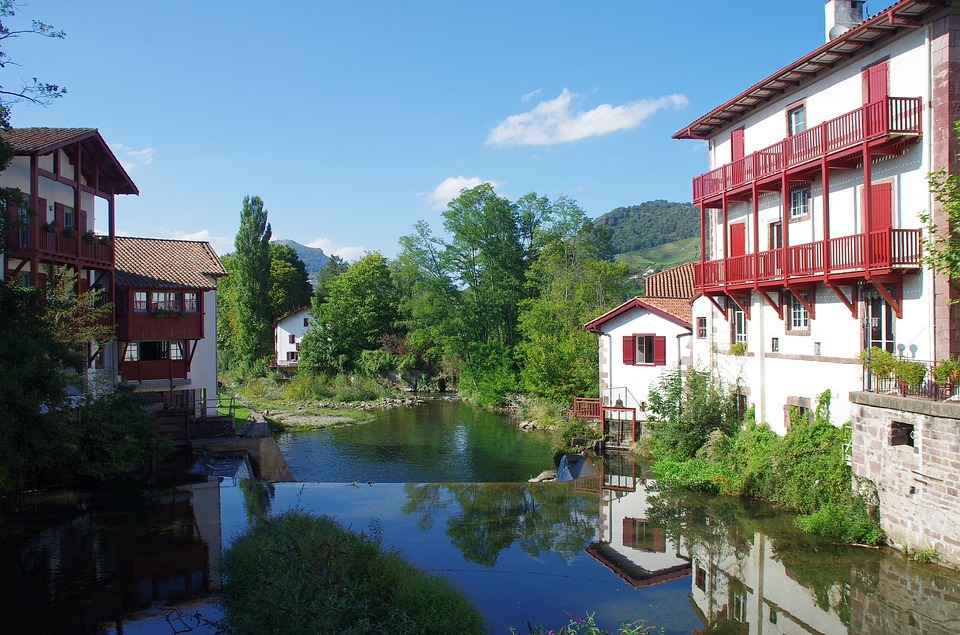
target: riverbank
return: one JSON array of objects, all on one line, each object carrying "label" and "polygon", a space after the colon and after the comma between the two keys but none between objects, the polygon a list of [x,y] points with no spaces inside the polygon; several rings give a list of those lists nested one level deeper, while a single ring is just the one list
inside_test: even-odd
[{"label": "riverbank", "polygon": [[369,401],[339,402],[268,402],[247,405],[251,411],[251,418],[266,421],[274,431],[287,432],[302,430],[313,430],[367,422],[373,419],[377,411],[395,408],[412,407],[426,403],[429,399],[415,395],[414,397],[386,397]]}]

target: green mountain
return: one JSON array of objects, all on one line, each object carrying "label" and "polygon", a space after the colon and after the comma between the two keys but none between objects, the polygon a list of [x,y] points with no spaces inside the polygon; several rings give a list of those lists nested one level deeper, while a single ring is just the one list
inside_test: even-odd
[{"label": "green mountain", "polygon": [[294,241],[290,240],[281,239],[272,241],[278,244],[287,245],[293,248],[299,257],[304,263],[307,273],[311,281],[315,280],[320,269],[324,267],[329,260],[329,258],[322,249],[305,246]]},{"label": "green mountain", "polygon": [[691,204],[669,202],[664,200],[654,200],[626,207],[620,207],[595,219],[595,225],[606,228],[610,235],[613,254],[620,254],[648,249],[676,241],[699,236],[699,211]]}]

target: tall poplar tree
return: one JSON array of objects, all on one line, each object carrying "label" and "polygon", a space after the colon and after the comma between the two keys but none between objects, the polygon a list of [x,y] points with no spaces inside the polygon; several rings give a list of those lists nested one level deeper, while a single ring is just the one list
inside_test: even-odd
[{"label": "tall poplar tree", "polygon": [[268,292],[271,260],[270,249],[271,228],[267,220],[268,213],[261,198],[257,196],[246,196],[243,201],[239,229],[235,239],[235,256],[237,279],[236,299],[238,323],[236,351],[239,362],[248,367],[257,360],[269,356],[273,349],[272,325],[271,320],[272,308]]}]

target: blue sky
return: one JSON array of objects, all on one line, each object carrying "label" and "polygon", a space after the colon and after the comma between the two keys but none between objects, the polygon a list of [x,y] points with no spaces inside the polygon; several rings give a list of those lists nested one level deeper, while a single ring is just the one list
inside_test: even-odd
[{"label": "blue sky", "polygon": [[[295,240],[353,260],[367,250],[396,255],[398,239],[423,218],[440,232],[445,203],[463,187],[487,181],[511,200],[531,191],[554,198],[562,193],[577,200],[591,217],[651,199],[690,201],[690,179],[707,168],[705,143],[672,140],[670,134],[740,91],[824,42],[822,0],[553,1],[366,1],[310,2],[57,0],[24,5],[10,26],[35,17],[66,31],[66,40],[22,39],[6,42],[5,49],[20,66],[4,68],[5,84],[32,77],[66,86],[69,94],[46,108],[20,104],[13,109],[13,126],[98,127],[142,192],[118,200],[118,232],[130,235],[208,239],[220,253],[231,252],[243,196],[256,193],[264,199],[275,237]],[[868,3],[871,15],[894,3],[885,0]]]}]

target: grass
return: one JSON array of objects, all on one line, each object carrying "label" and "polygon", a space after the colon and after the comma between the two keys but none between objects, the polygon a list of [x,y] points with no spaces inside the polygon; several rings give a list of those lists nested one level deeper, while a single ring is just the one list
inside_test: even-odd
[{"label": "grass", "polygon": [[[246,422],[250,414],[250,409],[241,403],[234,401],[232,410],[233,412],[235,429],[239,430]],[[224,395],[219,395],[218,400],[217,415],[227,415],[231,414],[230,399]]]},{"label": "grass", "polygon": [[699,237],[691,237],[650,248],[617,254],[613,258],[627,265],[632,273],[641,273],[649,268],[659,267],[665,269],[691,261],[697,258],[700,241]]}]

